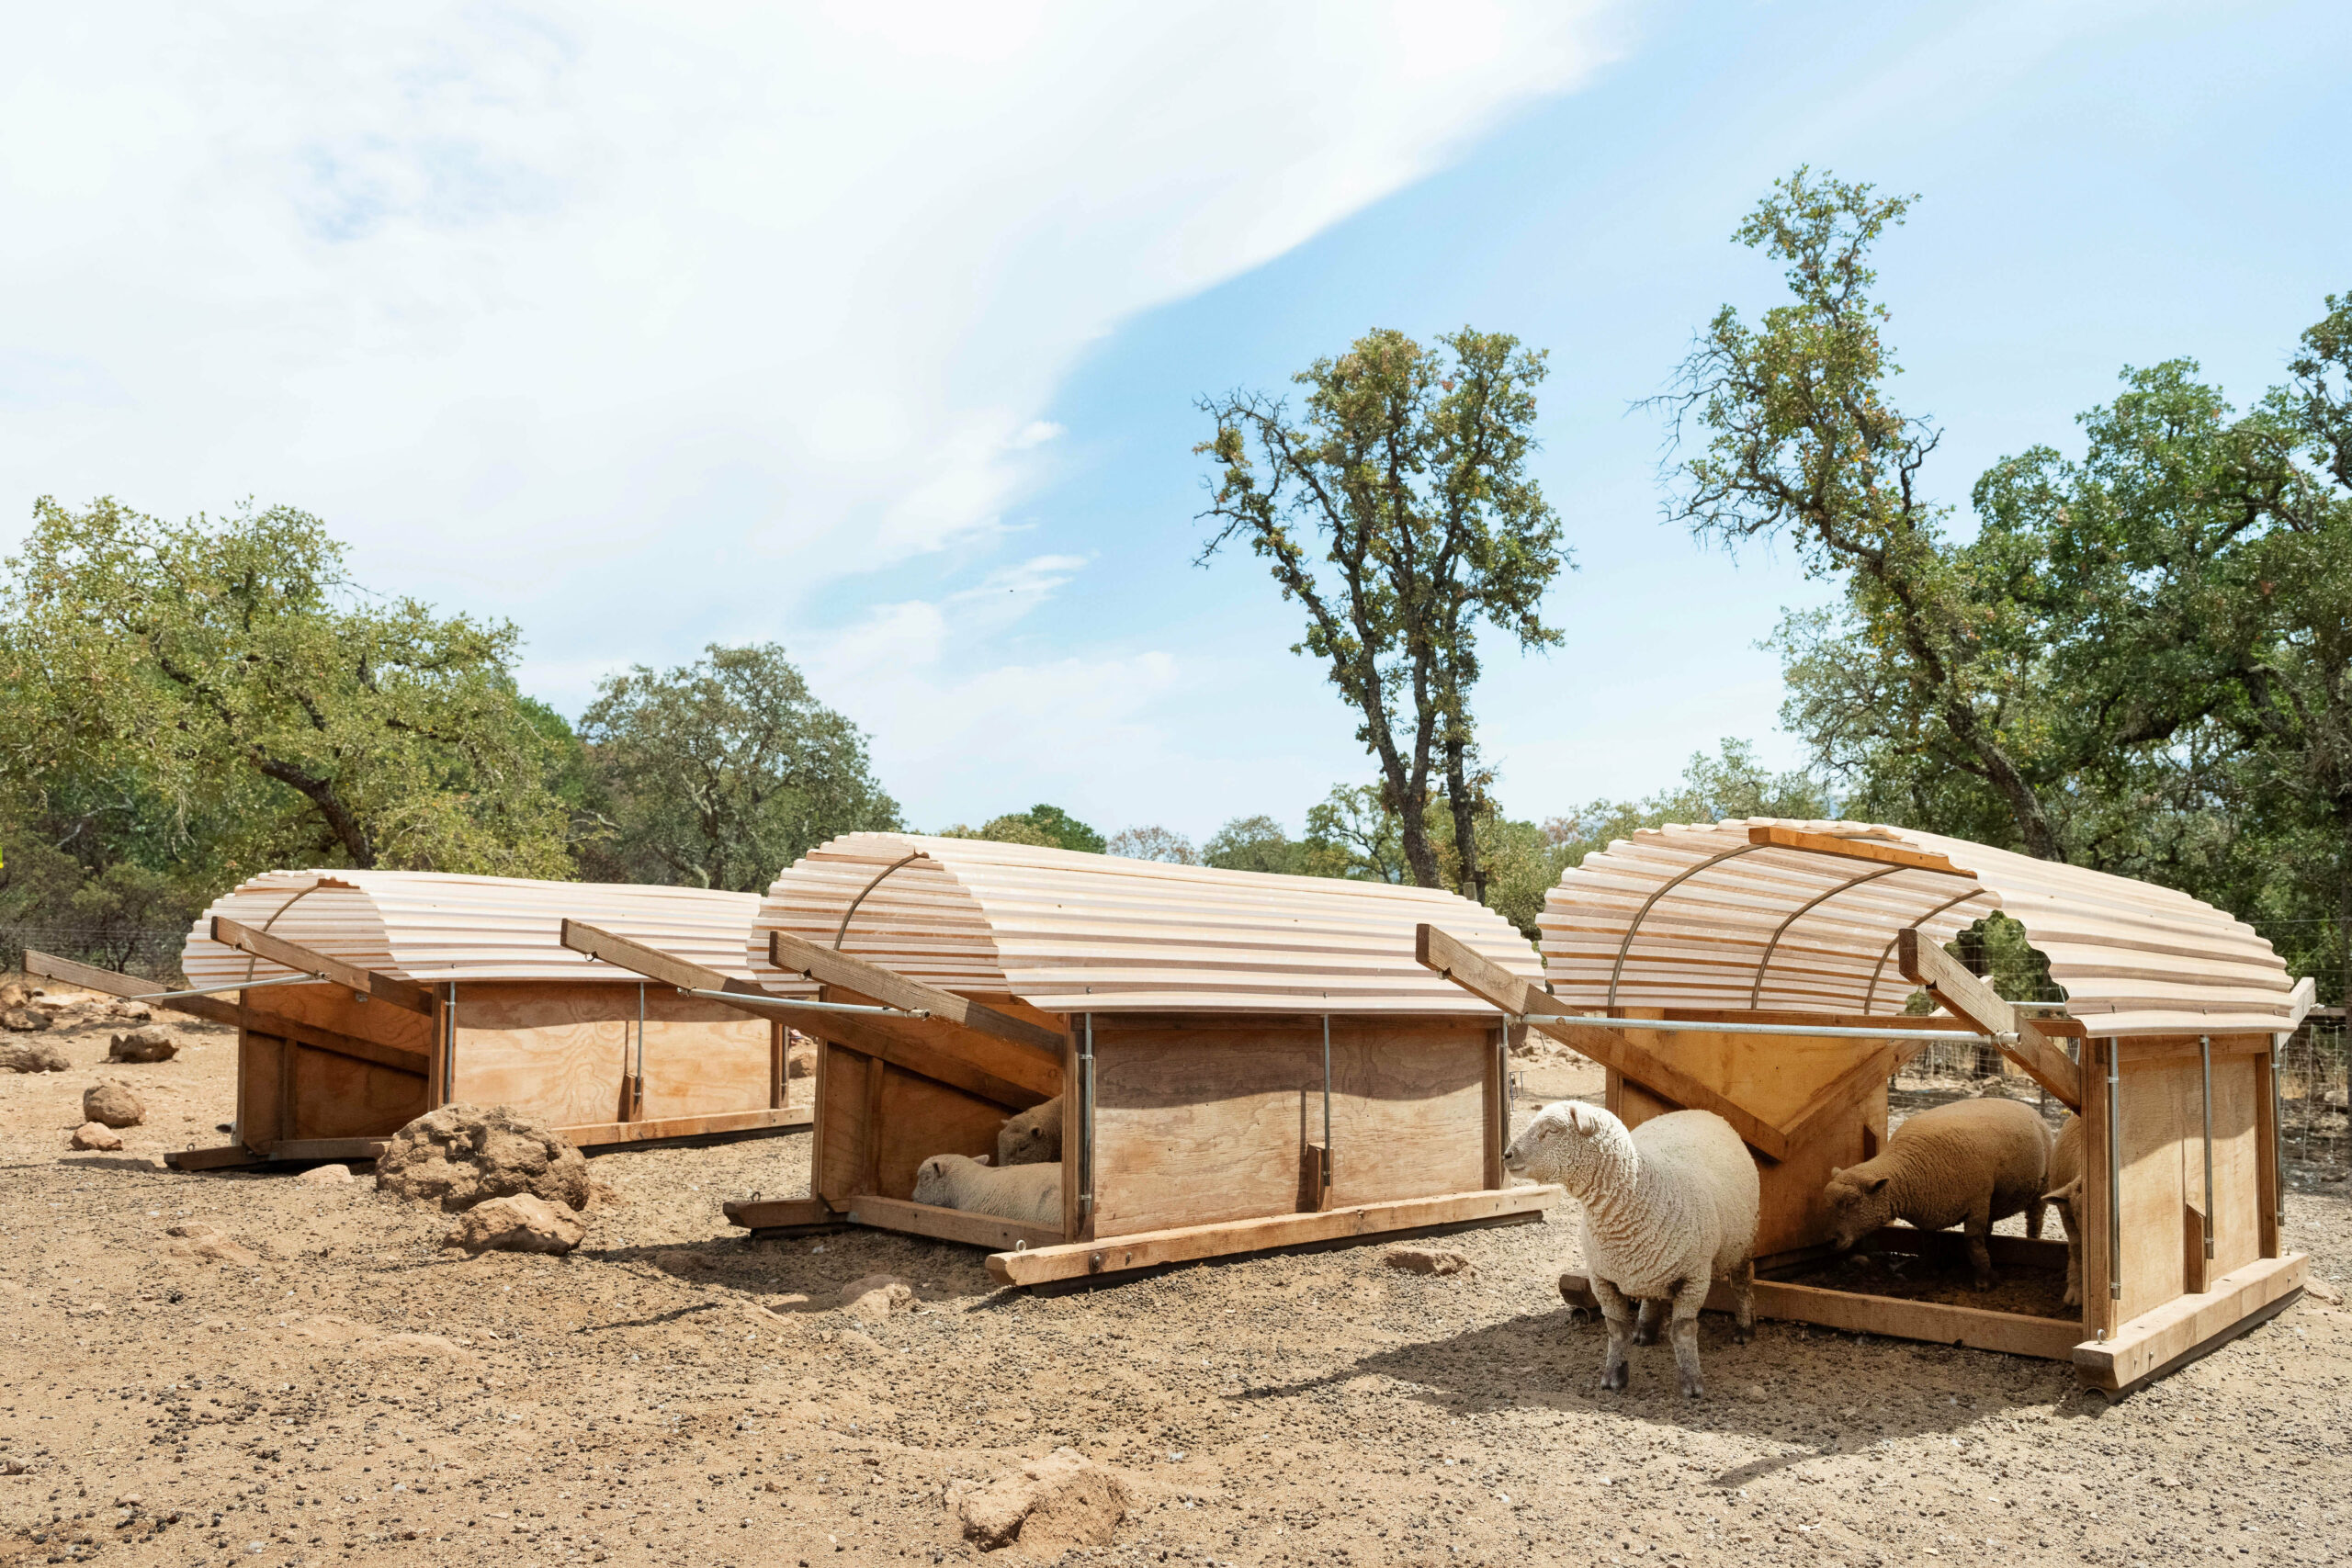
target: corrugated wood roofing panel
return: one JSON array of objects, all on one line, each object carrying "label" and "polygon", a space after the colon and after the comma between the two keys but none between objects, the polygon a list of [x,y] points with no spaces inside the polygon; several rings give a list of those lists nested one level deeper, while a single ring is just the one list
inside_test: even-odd
[{"label": "corrugated wood roofing panel", "polygon": [[1048,1011],[1377,1012],[1492,1016],[1485,1007],[1414,960],[1415,928],[1424,921],[1441,926],[1514,973],[1540,981],[1542,964],[1526,939],[1493,912],[1449,892],[1373,883],[1225,871],[978,840],[864,832],[832,840],[780,874],[763,904],[748,946],[752,973],[773,991],[806,994],[808,986],[767,964],[767,932],[777,930],[843,952],[962,995],[1013,997]]},{"label": "corrugated wood roofing panel", "polygon": [[[2291,981],[2269,944],[2245,923],[2179,891],[1928,833],[1870,824],[1755,818],[1638,830],[1564,874],[1539,921],[1548,972],[1558,997],[1584,1010],[1619,1007],[1729,1006],[1896,1013],[1913,987],[1896,972],[1891,948],[1897,932],[1913,925],[1939,943],[1996,908],[2020,922],[2068,997],[2067,1010],[2102,1034],[2275,1032],[2290,1014]],[[1897,846],[1948,858],[1955,873],[1912,868],[1888,872],[1873,863],[1782,845],[1751,846],[1750,829],[1763,826]]]},{"label": "corrugated wood roofing panel", "polygon": [[743,978],[744,940],[761,901],[755,894],[652,886],[595,884],[391,871],[309,870],[274,872],[242,884],[210,906],[197,921],[184,949],[182,969],[198,987],[274,977],[288,971],[209,940],[211,919],[223,915],[331,956],[421,982],[482,980],[635,980],[635,976],[566,948],[560,943],[560,920],[572,918]]}]

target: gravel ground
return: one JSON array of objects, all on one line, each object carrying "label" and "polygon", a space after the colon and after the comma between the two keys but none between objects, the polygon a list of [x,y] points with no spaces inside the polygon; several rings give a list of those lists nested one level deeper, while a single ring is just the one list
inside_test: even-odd
[{"label": "gravel ground", "polygon": [[[1112,1547],[1069,1551],[1067,1562],[1296,1563],[1749,1562],[2336,1561],[2346,1553],[2352,1315],[2315,1299],[2120,1405],[2076,1391],[2064,1366],[1766,1323],[1745,1348],[1712,1315],[1701,1332],[1709,1397],[1676,1399],[1668,1348],[1638,1350],[1629,1393],[1596,1393],[1601,1329],[1564,1311],[1553,1280],[1576,1260],[1567,1220],[1449,1237],[1476,1272],[1428,1278],[1386,1269],[1380,1247],[1244,1259],[1047,1298],[995,1291],[974,1250],[876,1233],[753,1244],[722,1221],[721,1200],[806,1191],[807,1135],[595,1157],[611,1190],[572,1257],[444,1258],[445,1217],[354,1184],[159,1169],[163,1148],[213,1142],[232,1106],[228,1032],[186,1025],[192,1050],[172,1064],[105,1069],[139,1084],[152,1112],[118,1156],[65,1152],[106,1033],[55,1032],[76,1065],[69,1074],[0,1078],[0,1295],[8,1321],[0,1404],[0,1562],[850,1564],[974,1559],[944,1500],[945,1487],[1068,1445],[1120,1472],[1135,1502]],[[2289,1201],[2289,1237],[2327,1278],[2352,1275],[2352,1219],[2341,1187],[2304,1171]],[[843,1283],[882,1271],[915,1286],[913,1310],[866,1326],[836,1309]],[[258,1256],[251,1266],[174,1255],[168,1226],[209,1221]]]}]

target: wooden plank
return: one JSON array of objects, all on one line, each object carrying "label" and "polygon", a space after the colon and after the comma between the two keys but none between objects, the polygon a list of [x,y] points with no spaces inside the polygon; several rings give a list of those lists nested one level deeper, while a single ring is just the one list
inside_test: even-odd
[{"label": "wooden plank", "polygon": [[839,1211],[821,1198],[812,1197],[797,1199],[735,1201],[723,1203],[723,1213],[729,1221],[746,1229],[759,1230],[844,1223]]},{"label": "wooden plank", "polygon": [[292,1040],[310,1049],[330,1053],[421,1077],[426,1077],[430,1059],[423,1053],[330,1030],[288,1015],[247,1010],[244,1013],[245,1028],[254,1036]]},{"label": "wooden plank", "polygon": [[[926,1159],[944,1153],[992,1158],[1006,1115],[1004,1108],[892,1066],[885,1070],[870,1182],[865,1191],[897,1200],[910,1200],[920,1167]],[[1057,1228],[1056,1239],[1067,1239]]]},{"label": "wooden plank", "polygon": [[1873,1094],[1883,1090],[1900,1067],[1924,1051],[1927,1043],[1887,1042],[1848,1072],[1823,1088],[1786,1124],[1786,1134],[1792,1148],[1811,1145],[1838,1118],[1847,1115]]},{"label": "wooden plank", "polygon": [[1011,1081],[967,1061],[957,1049],[959,1043],[952,1037],[925,1033],[919,1020],[904,1023],[859,1015],[827,1015],[811,1029],[820,1038],[870,1058],[878,1059],[944,1083],[1016,1112],[1044,1102],[1056,1089]]},{"label": "wooden plank", "polygon": [[896,972],[780,931],[770,932],[770,961],[777,969],[806,976],[821,985],[854,990],[885,1005],[910,1010],[928,1010],[934,1018],[1022,1045],[1058,1065],[1061,1055],[1061,1034],[947,991],[907,977]]},{"label": "wooden plank", "polygon": [[215,916],[210,926],[212,941],[297,972],[309,973],[363,996],[411,1012],[432,1016],[432,998],[427,988],[400,977],[354,965],[228,918]]},{"label": "wooden plank", "polygon": [[266,1146],[268,1159],[282,1162],[309,1161],[372,1160],[378,1157],[386,1146],[387,1139],[379,1138],[321,1138],[276,1140]]},{"label": "wooden plank", "polygon": [[240,1144],[209,1148],[167,1151],[163,1157],[167,1168],[180,1170],[196,1171],[255,1166],[266,1163],[263,1157]]},{"label": "wooden plank", "polygon": [[820,1048],[818,1073],[816,1137],[812,1150],[812,1190],[839,1207],[854,1189],[862,1165],[859,1138],[868,1060],[829,1042]]},{"label": "wooden plank", "polygon": [[1782,1132],[1726,1096],[1674,1067],[1600,1023],[1570,1019],[1566,1008],[1531,981],[1519,977],[1433,925],[1417,927],[1416,956],[1421,963],[1509,1015],[1530,1015],[1530,1025],[1684,1108],[1707,1110],[1724,1117],[1750,1146],[1774,1162],[1786,1159],[1791,1145]]},{"label": "wooden plank", "polygon": [[2117,1199],[2111,1179],[2109,1155],[2109,1128],[2116,1110],[2110,1100],[2105,1065],[2118,1045],[2112,1038],[2086,1041],[2082,1064],[2086,1102],[2081,1113],[2083,1129],[2083,1193],[2075,1213],[2082,1250],[2083,1337],[2096,1340],[2113,1334],[2120,1303],[2110,1294],[2110,1215]]},{"label": "wooden plank", "polygon": [[2214,1280],[2210,1291],[2180,1297],[2123,1324],[2108,1340],[2079,1344],[2071,1355],[2086,1383],[2113,1392],[2127,1388],[2192,1350],[2202,1353],[2256,1321],[2265,1309],[2303,1289],[2308,1267],[2305,1254],[2257,1260]]},{"label": "wooden plank", "polygon": [[1758,826],[1748,829],[1748,841],[1813,853],[1935,872],[1973,879],[1977,874],[1955,866],[1948,857],[1872,840],[1814,833],[1780,826]]},{"label": "wooden plank", "polygon": [[697,989],[733,992],[746,997],[742,1010],[771,1020],[775,1010],[752,1004],[773,998],[753,984],[575,919],[562,919],[559,933],[561,945],[618,967],[683,990]]},{"label": "wooden plank", "polygon": [[1968,972],[1961,963],[1913,926],[1897,934],[1897,959],[1902,974],[1916,984],[1926,986],[1943,1006],[1989,1034],[2016,1037],[2016,1043],[1998,1047],[2040,1084],[2074,1111],[2082,1106],[2081,1075],[2077,1066],[2028,1020],[1996,994],[1989,984]]},{"label": "wooden plank", "polygon": [[[299,1139],[382,1139],[426,1111],[426,1080],[422,1074],[299,1043],[290,1053],[292,1122],[280,1135]],[[382,1008],[375,1010],[380,1016],[389,1016]]]},{"label": "wooden plank", "polygon": [[[1806,1323],[1847,1332],[1864,1333],[2064,1361],[2075,1355],[2078,1328],[2072,1319],[2046,1318],[1758,1280],[1753,1288],[1753,1306],[1757,1316]],[[1559,1284],[1564,1300],[1597,1311],[1588,1282],[1582,1276],[1562,1275]],[[1719,1283],[1712,1289],[1705,1303],[1707,1310],[1728,1312],[1734,1308],[1730,1291]]]},{"label": "wooden plank", "polygon": [[149,1000],[153,1005],[214,1022],[234,1025],[240,1021],[239,1004],[221,996],[184,998],[169,1000],[153,999],[158,983],[145,980],[27,948],[24,965],[27,974],[57,980],[82,988],[121,998]]},{"label": "wooden plank", "polygon": [[[1782,1028],[1794,1036],[1826,1028],[1856,1028],[1936,1031],[1973,1030],[1969,1021],[1943,1012],[1922,1015],[1895,1013],[1809,1012],[1773,1010],[1669,1008],[1654,1010],[1657,1016],[1676,1021],[1758,1023]],[[2088,1032],[2087,1026],[2078,1018],[2051,1016],[2035,1018],[2036,1028],[2052,1038],[2081,1038]],[[1781,973],[1777,960],[1774,974]]]},{"label": "wooden plank", "polygon": [[883,1134],[882,1123],[883,1097],[888,1070],[886,1062],[877,1057],[867,1060],[859,1125],[859,1171],[854,1190],[865,1195],[880,1191]]},{"label": "wooden plank", "polygon": [[864,1193],[851,1201],[845,1215],[851,1223],[1002,1250],[1025,1246],[1032,1248],[1062,1245],[1064,1238],[1059,1230],[986,1215]]},{"label": "wooden plank", "polygon": [[2275,1046],[2256,1059],[2255,1089],[2256,1180],[2258,1211],[2257,1232],[2259,1257],[2273,1259],[2281,1254],[2278,1218],[2281,1174],[2279,1167],[2279,1133],[2273,1075],[2275,1071]]},{"label": "wooden plank", "polygon": [[2187,1269],[2182,1210],[2198,1193],[2203,1178],[2199,1139],[2198,1072],[2193,1064],[2176,1064],[2121,1077],[2117,1114],[2121,1135],[2121,1187],[2118,1195],[2123,1243],[2119,1322],[2127,1322],[2182,1295]]},{"label": "wooden plank", "polygon": [[1506,1044],[1508,1025],[1501,1026],[1501,1037],[1487,1047],[1482,1089],[1484,1135],[1482,1182],[1487,1189],[1503,1189],[1510,1182],[1504,1163],[1504,1152],[1510,1144],[1509,1084]]},{"label": "wooden plank", "polygon": [[808,1108],[774,1108],[630,1122],[620,1122],[556,1127],[555,1131],[576,1146],[584,1147],[768,1130],[789,1131],[809,1127],[815,1120]]},{"label": "wooden plank", "polygon": [[1381,1235],[1388,1232],[1537,1212],[1558,1201],[1563,1190],[1555,1186],[1533,1186],[1345,1207],[1311,1214],[1291,1214],[1136,1234],[991,1255],[986,1263],[992,1276],[1007,1284],[1032,1285],[1060,1280],[1099,1276],[1266,1248]]}]

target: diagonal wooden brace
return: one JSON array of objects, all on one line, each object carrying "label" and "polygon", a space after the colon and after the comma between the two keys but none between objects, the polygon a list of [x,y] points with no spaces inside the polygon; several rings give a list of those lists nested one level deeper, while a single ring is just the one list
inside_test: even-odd
[{"label": "diagonal wooden brace", "polygon": [[1708,1111],[1723,1117],[1752,1149],[1776,1163],[1786,1158],[1792,1145],[1788,1134],[1724,1094],[1657,1058],[1603,1023],[1577,1019],[1553,997],[1433,926],[1423,924],[1417,929],[1417,960],[1505,1013],[1526,1016],[1530,1025],[1680,1107]]},{"label": "diagonal wooden brace", "polygon": [[1916,927],[1898,932],[1897,963],[1904,976],[1930,990],[1943,1007],[1993,1038],[1995,1044],[2051,1094],[2078,1113],[2082,1107],[2081,1069],[1984,980],[1973,975],[1935,942],[1922,939]]},{"label": "diagonal wooden brace", "polygon": [[1061,1063],[1064,1037],[1057,1032],[867,962],[779,931],[770,932],[770,961],[780,970],[807,976],[820,984],[856,992],[884,1005],[909,1010],[927,1010],[936,1019],[1040,1052],[1057,1066]]},{"label": "diagonal wooden brace", "polygon": [[29,949],[24,954],[27,974],[46,978],[52,978],[83,989],[128,999],[150,1000],[154,1005],[212,1021],[234,1026],[242,1021],[243,1008],[219,996],[155,999],[156,983]]},{"label": "diagonal wooden brace", "polygon": [[356,965],[224,917],[214,917],[210,931],[212,941],[289,969],[316,976],[321,979],[350,989],[357,998],[379,1001],[430,1018],[435,1012],[431,993],[424,987],[405,979]]}]

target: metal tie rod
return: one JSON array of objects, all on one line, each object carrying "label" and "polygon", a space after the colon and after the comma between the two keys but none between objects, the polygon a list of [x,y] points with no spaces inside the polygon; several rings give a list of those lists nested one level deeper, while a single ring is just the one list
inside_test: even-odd
[{"label": "metal tie rod", "polygon": [[741,1005],[802,1010],[875,1015],[925,1020],[932,1016],[930,1010],[905,1010],[876,1005],[851,1004],[762,996],[741,992],[693,987],[677,987],[680,994],[721,1000]]},{"label": "metal tie rod", "polygon": [[144,994],[119,998],[125,1000],[169,1002],[175,999],[202,997],[222,993],[292,984],[313,984],[325,983],[322,976],[306,973],[255,981],[248,981],[200,988]]},{"label": "metal tie rod", "polygon": [[1683,1032],[1739,1033],[1912,1041],[1949,1040],[2015,1044],[2018,1036],[2007,1032],[1989,1035],[1973,1031],[1889,1029],[1841,1026],[1812,1026],[1802,1023],[1772,1024],[1616,1018],[1605,1016],[1547,1012],[1506,1015],[1511,1022],[1537,1026],[1548,1021],[1576,1023],[1597,1027]]}]

